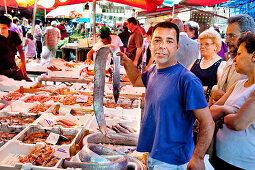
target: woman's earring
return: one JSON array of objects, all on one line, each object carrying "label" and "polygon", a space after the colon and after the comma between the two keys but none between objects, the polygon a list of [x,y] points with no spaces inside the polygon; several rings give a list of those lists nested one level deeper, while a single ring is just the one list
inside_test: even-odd
[{"label": "woman's earring", "polygon": [[216,52],[217,48],[217,46],[215,49]]}]

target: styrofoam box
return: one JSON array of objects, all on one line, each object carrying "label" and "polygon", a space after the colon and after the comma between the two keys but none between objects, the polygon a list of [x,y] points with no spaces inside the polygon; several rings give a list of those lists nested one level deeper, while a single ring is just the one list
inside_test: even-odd
[{"label": "styrofoam box", "polygon": [[24,80],[18,81],[10,78],[7,80],[1,81],[0,84],[0,90],[3,91],[14,91],[19,89],[21,85],[22,86],[25,88],[31,88],[29,87],[34,86],[38,83],[36,82],[28,82]]},{"label": "styrofoam box", "polygon": [[[29,113],[30,108],[31,108],[38,104],[42,104],[40,102],[28,103],[24,103],[26,102],[22,101],[19,100],[14,102],[10,105],[9,105],[5,108],[1,110],[1,112],[14,113],[19,114],[20,112],[25,113],[28,115],[38,115],[35,113]],[[47,105],[49,104],[52,105],[51,107],[47,110],[45,112],[49,112],[47,111],[50,110],[53,106],[54,102],[53,101],[50,101],[43,103]],[[44,112],[40,112],[39,114],[43,114]]]},{"label": "styrofoam box", "polygon": [[[35,123],[38,116],[39,115],[28,115],[24,113],[12,113],[0,112],[0,117],[10,117],[8,116],[15,117],[26,118],[31,118],[35,120],[32,124],[31,122],[31,125]],[[22,129],[26,128],[29,124],[19,125],[10,125],[7,123],[2,123],[1,126],[1,128],[4,127],[11,129]]]},{"label": "styrofoam box", "polygon": [[54,115],[57,116],[63,116],[69,114],[70,114],[71,109],[79,109],[77,110],[81,109],[88,110],[93,110],[93,105],[91,106],[80,106],[79,104],[69,105],[63,105],[63,103],[55,103],[52,107],[47,110],[47,113],[50,113],[55,109],[56,105],[60,105],[59,114],[60,115]]},{"label": "styrofoam box", "polygon": [[36,146],[44,146],[40,143],[41,144],[24,144],[17,141],[9,141],[7,144],[0,148],[0,169],[3,170],[19,170],[22,168],[27,169],[25,168],[36,170],[47,170],[47,169],[51,170],[58,169],[57,167],[62,164],[63,159],[59,159],[58,163],[53,167],[44,167],[36,166],[29,164],[25,164],[19,163],[18,164],[19,160],[18,156],[23,156],[30,153]]},{"label": "styrofoam box", "polygon": [[[71,114],[67,114],[64,116],[56,116],[50,113],[46,113],[44,114],[37,119],[33,124],[38,125],[39,125],[38,122],[39,122],[43,119],[48,119],[56,121],[63,119],[68,120],[72,122],[76,123],[76,126],[73,127],[83,127],[87,126],[87,124],[90,120],[92,116],[93,115],[89,114],[82,116],[72,116]],[[65,129],[69,129],[67,128],[62,128]],[[61,125],[57,125],[55,126],[59,126]]]},{"label": "styrofoam box", "polygon": [[[78,128],[66,129],[65,127],[65,129],[58,126],[59,127],[53,127],[49,129],[44,129],[38,126],[34,125],[30,125],[21,132],[19,133],[15,139],[16,140],[21,142],[23,141],[25,137],[29,136],[31,133],[36,132],[41,132],[49,134],[52,132],[57,134],[64,135],[74,135],[75,137],[70,144],[67,144],[68,147],[74,146],[80,139],[82,135],[82,128]],[[62,144],[61,146],[63,146]]]},{"label": "styrofoam box", "polygon": [[[21,127],[13,127],[1,125],[0,130],[1,131],[4,133],[9,133],[13,132],[18,134],[19,133],[26,127],[22,126],[24,127],[19,126]],[[2,147],[6,142],[7,144],[8,140],[2,140],[4,141],[0,141],[0,147]],[[15,140],[17,136],[18,135],[14,136],[11,140]]]},{"label": "styrofoam box", "polygon": [[38,63],[34,61],[33,61],[26,63],[26,69],[27,71],[36,72],[47,72],[47,70],[46,66],[43,66],[42,63]]},{"label": "styrofoam box", "polygon": [[51,77],[58,77],[73,78],[80,78],[80,72],[84,67],[84,65],[82,64],[78,65],[80,66],[76,66],[73,68],[62,66],[61,69],[63,70],[59,71],[54,71],[48,70],[48,75]]},{"label": "styrofoam box", "polygon": [[[139,133],[140,128],[141,114],[141,109],[129,109],[115,108],[117,109],[109,108],[104,108],[106,124],[111,126],[113,124],[119,123],[123,123],[128,126],[135,129],[137,132],[135,133]],[[93,115],[90,122],[88,122],[87,130],[88,129],[92,131],[92,132],[96,132],[98,128],[98,126],[95,115]],[[106,116],[107,114],[107,118]]]}]

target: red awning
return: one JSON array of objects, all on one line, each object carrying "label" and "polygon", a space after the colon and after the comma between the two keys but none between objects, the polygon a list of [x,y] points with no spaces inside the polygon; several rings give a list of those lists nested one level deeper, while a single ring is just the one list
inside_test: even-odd
[{"label": "red awning", "polygon": [[[152,11],[156,10],[157,7],[162,5],[162,4],[164,0],[108,0],[106,1],[112,2],[119,3],[134,7],[140,8],[148,11]],[[59,0],[55,0],[55,7],[60,6],[69,5],[73,4],[86,3],[86,0],[67,0],[64,2],[60,2]],[[93,0],[88,0],[89,2],[93,2]],[[101,1],[99,0],[98,0],[96,1]]]}]

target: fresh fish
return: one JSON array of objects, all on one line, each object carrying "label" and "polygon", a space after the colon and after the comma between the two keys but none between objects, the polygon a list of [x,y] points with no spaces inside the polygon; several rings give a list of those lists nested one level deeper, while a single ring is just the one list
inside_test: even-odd
[{"label": "fresh fish", "polygon": [[[115,152],[102,146],[94,144],[88,144],[84,146],[80,152],[80,157],[79,157],[82,162],[77,162],[65,161],[64,164],[64,168],[70,167],[75,168],[81,168],[84,170],[125,170],[128,166],[127,158],[125,156],[121,155],[117,152]],[[84,161],[83,157],[84,158],[86,159]]]},{"label": "fresh fish", "polygon": [[115,126],[118,130],[122,132],[123,133],[128,134],[132,133],[130,131],[124,128],[119,124],[116,124]]},{"label": "fresh fish", "polygon": [[114,50],[113,55],[113,63],[114,67],[113,68],[113,93],[115,101],[116,104],[117,102],[119,97],[120,87],[120,60],[121,62],[120,56],[118,56],[116,55],[117,51],[118,50]]},{"label": "fresh fish", "polygon": [[96,133],[88,135],[83,139],[83,145],[86,145],[88,143],[92,143],[96,144],[103,143],[119,145],[133,146],[137,146],[138,138],[138,134],[123,134],[109,133],[108,136],[104,136],[103,134],[99,133]]},{"label": "fresh fish", "polygon": [[[116,54],[118,50],[116,46],[110,45],[102,47],[98,50],[95,62],[94,69],[95,74],[94,77],[94,82],[93,101],[93,105],[98,125],[101,132],[102,132],[105,136],[108,132],[104,115],[103,102],[104,91],[105,83],[105,74],[106,62],[107,58],[110,53],[112,54],[115,62],[114,69],[113,84],[114,90],[113,89],[114,96],[119,98],[119,83],[116,82],[120,81],[120,74],[117,74],[119,69],[117,65],[119,59],[118,58]],[[119,100],[116,98],[115,101]],[[120,66],[120,61],[119,64]]]},{"label": "fresh fish", "polygon": [[122,123],[118,123],[120,126],[128,130],[129,132],[134,133],[135,131],[131,128],[130,128],[124,124]]}]

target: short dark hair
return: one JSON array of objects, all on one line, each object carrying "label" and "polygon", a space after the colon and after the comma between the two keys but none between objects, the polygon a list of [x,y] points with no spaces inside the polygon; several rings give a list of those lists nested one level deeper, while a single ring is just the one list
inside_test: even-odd
[{"label": "short dark hair", "polygon": [[130,18],[129,18],[126,20],[130,23],[133,23],[134,25],[138,25],[138,22],[136,18],[132,17]]},{"label": "short dark hair", "polygon": [[252,53],[255,51],[255,45],[254,47],[255,41],[255,34],[249,31],[248,32],[242,35],[241,36],[238,40],[238,46],[240,46],[240,44],[245,43],[245,47],[247,50],[247,52],[251,54]]},{"label": "short dark hair", "polygon": [[11,19],[6,16],[0,16],[0,24],[5,24],[9,27],[10,27],[11,21]]},{"label": "short dark hair", "polygon": [[13,17],[13,23],[15,23],[19,21],[19,18],[17,17]]},{"label": "short dark hair", "polygon": [[246,14],[241,14],[239,15],[233,16],[228,19],[227,22],[228,24],[237,23],[238,23],[240,30],[238,30],[242,33],[246,33],[244,32],[250,31],[254,33],[255,33],[255,25],[254,21],[252,17]]},{"label": "short dark hair", "polygon": [[152,32],[154,27],[152,26],[150,27],[149,28],[147,32],[147,35],[152,36]]},{"label": "short dark hair", "polygon": [[179,41],[179,30],[177,25],[173,23],[169,22],[161,22],[157,24],[156,24],[154,28],[153,27],[152,36],[154,32],[158,27],[163,28],[175,29],[176,33],[177,44]]},{"label": "short dark hair", "polygon": [[111,34],[107,31],[101,31],[100,36],[101,39],[103,39],[107,38],[109,41],[110,35]]}]

